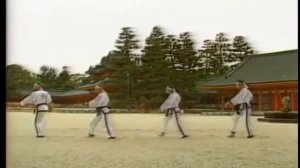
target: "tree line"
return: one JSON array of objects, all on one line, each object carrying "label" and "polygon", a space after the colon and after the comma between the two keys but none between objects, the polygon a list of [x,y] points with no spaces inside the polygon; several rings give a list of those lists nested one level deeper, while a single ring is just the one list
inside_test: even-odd
[{"label": "tree line", "polygon": [[[143,47],[137,35],[132,27],[123,27],[115,43],[114,48],[105,55],[101,57],[100,63],[94,67],[89,68],[94,69],[108,70],[114,72],[109,76],[102,76],[102,79],[111,79],[118,80],[119,87],[124,88],[123,90],[117,93],[110,93],[113,106],[120,108],[130,107],[131,108],[156,108],[166,98],[165,87],[168,85],[175,86],[182,96],[182,106],[188,108],[193,108],[202,103],[208,102],[209,96],[196,87],[196,83],[208,79],[212,77],[221,76],[234,69],[245,59],[256,52],[244,36],[235,36],[232,40],[223,32],[218,33],[214,39],[208,39],[204,40],[202,46],[198,47],[191,32],[184,32],[177,35],[168,34],[160,27],[154,26],[150,34],[145,40]],[[45,89],[74,89],[79,86],[90,83],[97,82],[85,74],[71,74],[65,65],[59,74],[56,69],[49,66],[41,66],[39,74],[32,73],[19,65],[14,64],[7,66],[7,83],[8,98],[13,100],[17,96],[20,90],[31,89],[34,82],[39,82],[43,83]]]},{"label": "tree line", "polygon": [[44,89],[67,90],[74,89],[79,86],[90,82],[87,75],[78,73],[72,74],[69,70],[67,66],[63,66],[61,71],[59,74],[57,69],[53,68],[54,67],[44,65],[40,67],[39,73],[34,73],[28,70],[22,66],[17,64],[11,64],[6,67],[7,83],[7,100],[17,100],[20,98],[22,91],[28,91],[32,90],[34,82],[38,82],[43,84]]},{"label": "tree line", "polygon": [[[127,91],[115,95],[115,99],[120,100],[128,100],[128,106],[134,107],[141,106],[144,108],[156,108],[166,97],[164,90],[166,85],[172,85],[181,93],[183,100],[183,106],[191,108],[198,104],[207,100],[207,95],[203,94],[199,88],[196,88],[196,83],[210,78],[223,75],[236,67],[245,59],[256,52],[244,36],[235,36],[231,42],[226,34],[221,32],[216,35],[215,39],[208,39],[203,41],[203,45],[197,49],[192,33],[188,32],[184,32],[177,35],[171,35],[164,32],[163,28],[156,26],[145,40],[143,48],[141,45],[141,41],[137,39],[137,35],[132,27],[123,27],[119,36],[115,43],[115,48],[108,52],[108,54],[102,57],[100,64],[95,67],[104,70],[109,70],[113,69],[113,73],[109,78],[119,79],[122,83],[123,87],[128,87]],[[123,107],[126,103],[114,104]]]}]

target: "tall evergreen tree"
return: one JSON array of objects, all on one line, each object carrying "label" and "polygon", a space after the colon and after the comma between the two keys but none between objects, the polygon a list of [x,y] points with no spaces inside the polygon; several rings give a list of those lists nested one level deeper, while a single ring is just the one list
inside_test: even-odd
[{"label": "tall evergreen tree", "polygon": [[241,62],[250,55],[254,54],[255,52],[253,48],[252,47],[249,42],[247,42],[246,38],[243,36],[235,36],[232,43],[232,50],[231,54],[233,57],[232,59],[235,61],[239,62],[237,63]]},{"label": "tall evergreen tree", "polygon": [[6,79],[7,87],[7,96],[8,100],[18,100],[19,97],[22,90],[25,89],[31,89],[35,81],[35,79],[34,74],[29,71],[20,65],[16,64],[11,64],[6,67],[7,81]]},{"label": "tall evergreen tree", "polygon": [[226,34],[221,32],[222,33],[217,34],[215,40],[215,47],[216,51],[215,55],[217,59],[217,63],[215,67],[216,73],[221,75],[226,73],[227,71],[228,73],[229,68],[230,67],[226,66],[225,61],[228,56],[230,56],[230,47],[231,45],[228,38],[227,38]]},{"label": "tall evergreen tree", "polygon": [[215,40],[204,40],[204,45],[203,45],[201,50],[200,51],[200,55],[202,59],[202,62],[204,62],[207,74],[214,75],[222,75],[229,71],[229,68],[227,64],[226,66],[226,62],[231,55],[231,51],[230,47],[231,45],[225,33],[219,33],[218,35],[217,33]]},{"label": "tall evergreen tree", "polygon": [[142,57],[143,65],[141,71],[142,80],[138,83],[137,83],[135,87],[136,91],[134,95],[138,102],[143,102],[141,101],[149,102],[147,105],[153,108],[158,106],[164,98],[164,88],[169,81],[169,78],[172,76],[171,71],[170,63],[168,59],[170,53],[167,44],[166,37],[162,29],[162,28],[156,26],[152,30],[151,34],[146,40],[146,44],[142,52],[143,53]]},{"label": "tall evergreen tree", "polygon": [[199,51],[199,58],[198,62],[200,63],[203,74],[203,75],[207,77],[215,74],[215,72],[214,68],[216,67],[217,61],[216,57],[214,56],[216,51],[215,44],[213,40],[204,40],[203,43],[203,45]]},{"label": "tall evergreen tree", "polygon": [[194,46],[195,42],[193,41],[191,33],[187,32],[186,32],[179,35],[179,42],[180,50],[178,55],[177,53],[177,57],[176,57],[180,65],[181,63],[182,67],[182,70],[187,71],[194,71],[197,66],[197,59],[198,61],[197,55],[196,57],[197,52]]},{"label": "tall evergreen tree", "polygon": [[115,45],[116,49],[116,50],[111,51],[107,56],[108,57],[103,58],[101,62],[101,66],[105,69],[110,68],[113,72],[112,77],[120,80],[121,83],[125,85],[128,83],[127,73],[132,74],[130,75],[137,73],[137,68],[136,59],[138,59],[138,54],[137,56],[136,52],[140,47],[138,43],[139,43],[134,32],[133,28],[129,27],[123,27],[121,33],[120,33]]},{"label": "tall evergreen tree", "polygon": [[165,35],[162,30],[162,28],[156,26],[156,27],[153,28],[151,33],[149,37],[146,40],[146,45],[143,50],[142,49],[143,55],[142,60],[145,66],[146,67],[152,69],[156,68],[165,67],[167,64],[166,60],[167,54],[167,50],[166,46]]},{"label": "tall evergreen tree", "polygon": [[57,73],[56,69],[53,68],[49,66],[44,65],[40,67],[40,72],[41,73],[37,74],[37,80],[42,83],[44,88],[47,89],[52,89],[57,88],[56,77],[57,79]]},{"label": "tall evergreen tree", "polygon": [[179,64],[178,59],[175,58],[178,57],[180,49],[180,47],[178,39],[173,35],[167,35],[165,39],[165,40],[164,44],[166,48],[165,59],[167,60],[168,66],[169,67],[173,69],[177,69],[178,64],[181,68],[182,65]]},{"label": "tall evergreen tree", "polygon": [[99,68],[103,70],[103,71],[107,71],[112,74],[109,75],[114,82],[121,88],[119,92],[110,96],[115,97],[113,98],[122,100],[131,99],[132,85],[135,81],[132,77],[134,74],[138,73],[138,67],[136,63],[137,56],[136,52],[140,47],[138,41],[132,27],[123,27],[121,33],[120,33],[115,45],[116,49],[109,52],[107,56],[102,58]]},{"label": "tall evergreen tree", "polygon": [[118,49],[117,52],[123,55],[128,57],[132,57],[132,50],[139,49],[138,40],[136,39],[136,35],[134,33],[133,29],[130,27],[124,27],[123,26],[122,31],[119,35],[119,37],[117,41],[116,39],[116,43],[115,47]]},{"label": "tall evergreen tree", "polygon": [[67,66],[63,66],[61,71],[56,78],[56,84],[55,84],[57,88],[64,89],[74,89],[75,87],[75,83],[71,81],[72,76],[69,71],[69,67]]},{"label": "tall evergreen tree", "polygon": [[113,52],[116,57],[118,57],[118,60],[117,58],[116,63],[122,66],[122,65],[126,67],[129,65],[130,67],[132,62],[133,61],[134,61],[136,54],[135,55],[135,50],[139,49],[138,40],[137,40],[133,30],[131,27],[124,27],[123,26],[122,31],[119,35],[118,39],[116,41],[115,47],[118,49],[113,51]]}]

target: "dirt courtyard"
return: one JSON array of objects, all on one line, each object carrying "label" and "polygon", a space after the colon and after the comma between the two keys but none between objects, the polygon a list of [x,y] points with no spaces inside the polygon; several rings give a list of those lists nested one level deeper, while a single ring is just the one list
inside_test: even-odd
[{"label": "dirt courtyard", "polygon": [[181,139],[173,120],[165,137],[158,136],[161,131],[163,123],[164,114],[112,114],[115,130],[118,138],[113,140],[106,139],[107,134],[102,124],[98,126],[98,133],[93,139],[87,136],[88,133],[89,123],[95,114],[48,113],[46,117],[47,125],[47,138],[36,138],[33,125],[34,117],[33,113],[27,112],[7,112],[7,167],[10,168],[296,168],[298,161],[298,124],[282,124],[257,122],[256,117],[252,117],[256,136],[252,139],[247,139],[246,129],[242,126],[235,138],[227,138],[233,123],[232,116],[204,116],[193,114],[183,114],[183,120],[190,137],[185,139]]}]

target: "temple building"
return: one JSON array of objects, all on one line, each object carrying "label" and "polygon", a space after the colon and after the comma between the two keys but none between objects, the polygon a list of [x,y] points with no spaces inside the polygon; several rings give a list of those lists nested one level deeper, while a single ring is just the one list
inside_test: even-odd
[{"label": "temple building", "polygon": [[225,75],[202,83],[198,83],[198,88],[217,92],[214,102],[217,108],[224,110],[224,105],[236,92],[234,83],[238,80],[242,80],[246,82],[254,96],[252,104],[253,111],[280,111],[283,106],[282,102],[282,98],[289,95],[291,102],[291,107],[292,111],[298,111],[298,50],[289,50],[285,51],[255,55],[250,56],[246,59],[234,70]]},{"label": "temple building", "polygon": [[[246,82],[254,96],[252,103],[252,109],[255,111],[279,111],[283,107],[282,100],[283,97],[289,96],[291,101],[291,107],[292,111],[298,111],[298,49],[292,50],[248,56],[237,68],[223,76],[216,77],[213,79],[202,82],[197,84],[200,90],[204,90],[208,93],[207,98],[208,107],[224,110],[224,105],[237,91],[234,83],[238,80],[242,80]],[[99,84],[104,87],[105,90],[109,92],[113,106],[118,107],[128,101],[126,95],[128,91],[128,84],[126,78],[126,72],[124,72],[124,77],[122,80],[115,78],[115,67],[110,67],[102,65],[91,66],[86,73],[90,75],[92,82],[72,90],[47,90],[52,96],[54,103],[61,104],[82,104],[92,99],[97,95],[93,91],[95,85]],[[23,97],[29,94],[29,90],[22,93]]]},{"label": "temple building", "polygon": [[[53,103],[58,104],[83,104],[87,102],[97,96],[97,94],[89,91],[75,89],[69,90],[57,90],[49,89],[51,90],[47,90],[51,96]],[[20,101],[27,96],[33,91],[31,90],[23,90],[21,93],[22,96],[20,97],[19,101]]]},{"label": "temple building", "polygon": [[[96,65],[91,67],[84,73],[89,74],[92,82],[88,84],[80,86],[74,89],[66,90],[57,90],[49,89],[47,90],[50,94],[53,100],[53,103],[58,104],[83,104],[91,100],[98,95],[94,92],[94,87],[98,84],[102,86],[105,90],[109,92],[109,94],[112,99],[112,103],[116,105],[121,104],[127,103],[127,99],[122,97],[122,100],[118,100],[121,94],[125,92],[126,96],[127,89],[127,85],[123,80],[119,80],[114,77],[114,72],[115,74],[114,68],[106,66],[100,65]],[[30,94],[33,90],[23,90],[19,99],[19,101]],[[124,78],[126,82],[126,74],[124,74]]]},{"label": "temple building", "polygon": [[89,75],[92,81],[90,84],[88,84],[78,87],[78,89],[90,91],[93,91],[95,86],[95,85],[99,85],[103,86],[105,90],[111,92],[115,92],[124,90],[124,88],[120,87],[120,80],[114,78],[114,76],[113,76],[115,72],[114,68],[101,65],[94,65],[96,66],[91,66],[85,73]]},{"label": "temple building", "polygon": [[110,101],[110,105],[116,108],[122,108],[124,104],[128,104],[127,94],[128,92],[128,85],[127,81],[126,72],[123,73],[125,74],[120,74],[124,77],[121,79],[118,78],[120,77],[116,77],[117,73],[115,70],[116,68],[109,65],[102,65],[104,64],[100,65],[91,66],[85,73],[88,74],[92,81],[91,83],[78,87],[77,89],[88,91],[92,94],[94,89],[95,85],[100,85],[109,93]]}]

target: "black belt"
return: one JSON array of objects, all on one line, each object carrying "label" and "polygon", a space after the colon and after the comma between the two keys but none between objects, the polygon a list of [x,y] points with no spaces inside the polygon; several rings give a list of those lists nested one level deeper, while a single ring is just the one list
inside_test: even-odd
[{"label": "black belt", "polygon": [[36,106],[36,107],[33,112],[35,113],[38,112],[47,112],[49,110],[38,110],[38,107],[42,105],[47,105],[48,107],[48,104],[46,103],[41,103],[34,106]]},{"label": "black belt", "polygon": [[168,108],[166,111],[165,115],[167,118],[170,114],[171,115],[175,112],[176,113],[180,113],[180,111],[178,111],[174,110],[178,107],[174,107],[172,108]]},{"label": "black belt", "polygon": [[[234,110],[235,109],[237,114],[240,115],[240,110],[243,110],[247,108],[247,109],[251,109],[251,106],[248,105],[248,103],[240,103],[242,104],[237,104],[234,106]],[[241,107],[242,105],[242,109]]]},{"label": "black belt", "polygon": [[107,108],[110,106],[99,106],[101,107],[96,107],[97,116],[101,114],[102,112],[104,113],[102,114],[107,114],[111,112],[105,113],[103,111],[102,109],[107,107]]}]

